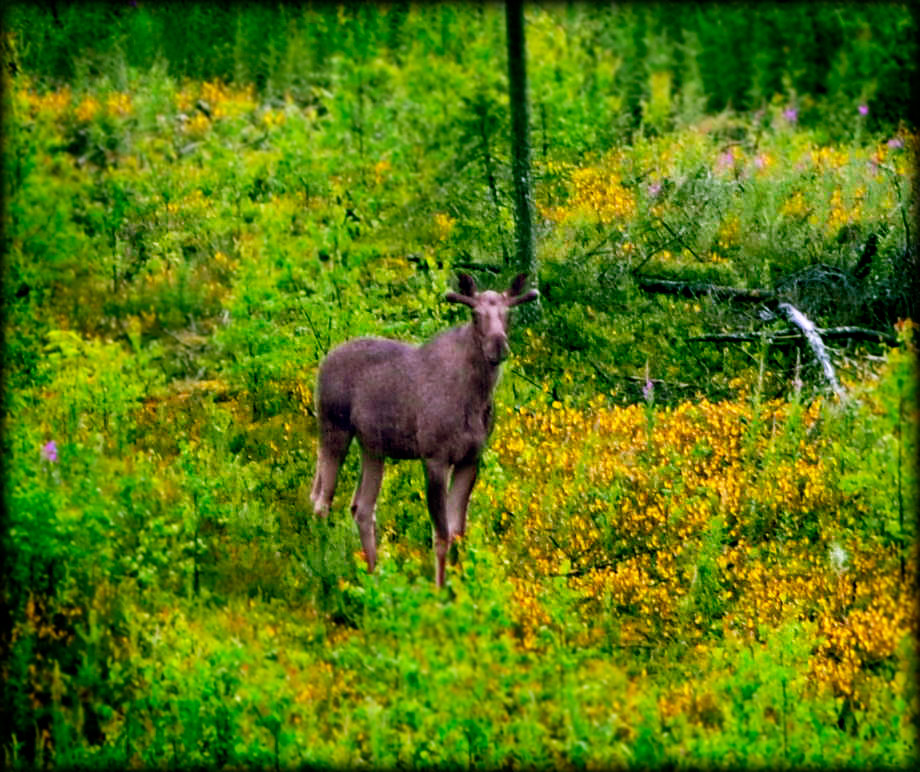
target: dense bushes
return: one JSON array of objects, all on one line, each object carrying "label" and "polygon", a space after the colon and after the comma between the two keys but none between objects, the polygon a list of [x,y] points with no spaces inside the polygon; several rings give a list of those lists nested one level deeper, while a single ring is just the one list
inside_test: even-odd
[{"label": "dense bushes", "polygon": [[[906,6],[887,4],[861,6],[825,4],[754,8],[709,4],[627,4],[611,9],[580,5],[531,9],[528,14],[535,129],[543,145],[570,146],[577,152],[604,146],[644,120],[660,131],[669,128],[673,119],[687,121],[728,108],[744,111],[762,108],[778,93],[798,104],[803,122],[837,138],[851,135],[850,111],[858,104],[869,105],[868,129],[891,131],[904,115],[916,59],[915,18]],[[131,73],[162,65],[171,77],[253,84],[266,99],[290,93],[307,102],[349,77],[364,82],[368,90],[378,86],[365,70],[381,60],[400,64],[438,56],[480,76],[502,81],[505,69],[496,53],[504,50],[503,12],[499,6],[445,5],[419,8],[403,4],[349,8],[323,3],[301,6],[192,3],[177,13],[167,4],[147,3],[50,5],[15,4],[8,12],[8,50],[16,67],[49,84],[78,83],[85,86],[101,77],[118,90],[127,88]]]},{"label": "dense bushes", "polygon": [[[497,392],[497,424],[472,501],[470,527],[443,593],[435,592],[420,464],[391,464],[379,498],[379,570],[367,576],[346,504],[358,470],[351,454],[328,523],[308,515],[316,436],[312,391],[318,362],[337,342],[366,333],[421,341],[467,313],[440,301],[460,265],[486,286],[504,283],[511,240],[500,8],[272,8],[199,5],[182,14],[130,5],[15,7],[9,13],[14,73],[4,94],[4,605],[2,749],[6,766],[406,766],[565,767],[678,764],[894,766],[915,756],[916,509],[916,362],[910,264],[917,254],[910,219],[917,134],[882,113],[893,58],[879,58],[876,89],[844,77],[819,95],[814,72],[858,67],[880,41],[898,41],[913,22],[893,5],[861,8],[845,20],[828,7],[765,10],[753,29],[743,8],[628,5],[613,12],[578,6],[529,10],[542,318],[513,330],[512,356]],[[647,275],[782,290],[822,326],[857,322],[898,338],[898,345],[835,343],[830,350],[848,398],[837,402],[806,347],[765,343],[782,323],[761,308],[641,293],[638,281]],[[785,29],[797,44],[789,56],[737,45],[739,31],[768,40]],[[687,338],[718,329],[750,331],[754,342],[722,346]],[[763,112],[721,111],[727,101]]]}]

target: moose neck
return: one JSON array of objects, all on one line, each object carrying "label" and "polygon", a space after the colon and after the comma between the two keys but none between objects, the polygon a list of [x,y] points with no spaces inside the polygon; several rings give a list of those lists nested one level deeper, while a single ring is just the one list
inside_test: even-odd
[{"label": "moose neck", "polygon": [[469,370],[469,377],[476,387],[475,392],[485,402],[490,401],[496,384],[500,375],[501,363],[492,363],[485,356],[481,342],[475,330],[473,321],[460,328],[468,355],[467,359]]}]

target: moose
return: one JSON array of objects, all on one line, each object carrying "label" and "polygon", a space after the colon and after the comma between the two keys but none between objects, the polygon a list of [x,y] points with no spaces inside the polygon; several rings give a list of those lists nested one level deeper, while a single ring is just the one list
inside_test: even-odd
[{"label": "moose", "polygon": [[382,338],[358,338],[342,344],[329,353],[320,366],[317,381],[317,411],[319,423],[319,447],[311,497],[316,515],[327,517],[332,501],[338,473],[353,437],[357,436],[362,453],[361,474],[351,504],[369,571],[376,565],[376,504],[386,459],[422,459],[425,467],[427,504],[433,525],[437,587],[443,587],[447,552],[454,539],[464,536],[469,498],[477,476],[479,457],[493,424],[492,397],[502,362],[509,353],[507,333],[509,309],[540,297],[536,288],[524,292],[527,274],[515,276],[506,292],[477,291],[474,279],[467,274],[459,274],[459,292],[447,292],[445,300],[468,306],[472,311],[472,321],[446,330],[419,347]]}]

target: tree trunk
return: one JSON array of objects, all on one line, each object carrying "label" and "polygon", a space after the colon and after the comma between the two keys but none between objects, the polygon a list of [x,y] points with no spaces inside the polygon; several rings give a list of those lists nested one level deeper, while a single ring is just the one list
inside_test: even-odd
[{"label": "tree trunk", "polygon": [[514,186],[514,212],[516,236],[516,270],[526,272],[533,283],[536,278],[537,267],[533,231],[534,209],[531,181],[531,170],[529,131],[529,116],[526,73],[526,52],[524,32],[524,17],[522,0],[506,0],[506,11],[511,129],[512,171]]}]

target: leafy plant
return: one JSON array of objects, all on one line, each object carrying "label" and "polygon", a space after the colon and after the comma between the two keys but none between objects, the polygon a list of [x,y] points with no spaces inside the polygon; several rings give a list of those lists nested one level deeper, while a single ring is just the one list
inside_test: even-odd
[{"label": "leafy plant", "polygon": [[[529,8],[527,17],[543,314],[533,327],[516,318],[465,538],[457,545],[444,593],[434,591],[422,473],[417,463],[389,464],[378,506],[380,564],[368,575],[348,504],[359,470],[355,452],[346,460],[329,519],[315,518],[310,497],[317,439],[313,391],[318,363],[338,342],[368,334],[421,342],[467,317],[441,300],[459,270],[472,271],[481,287],[506,285],[509,213],[502,13],[493,7],[263,8],[193,6],[183,15],[131,4],[120,9],[13,6],[5,39],[4,248],[4,524],[3,759],[9,768],[101,766],[457,766],[575,768],[637,765],[894,766],[916,756],[916,686],[916,358],[910,272],[916,249],[909,216],[917,136],[899,110],[910,71],[912,18],[898,7],[762,10],[650,6]],[[766,343],[781,323],[745,306],[643,292],[649,276],[784,292],[820,327],[855,323],[897,333],[897,346],[871,342],[828,346],[848,399],[835,402],[806,348]],[[752,341],[722,345],[693,339],[713,330],[748,330]]]}]

